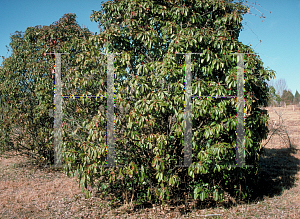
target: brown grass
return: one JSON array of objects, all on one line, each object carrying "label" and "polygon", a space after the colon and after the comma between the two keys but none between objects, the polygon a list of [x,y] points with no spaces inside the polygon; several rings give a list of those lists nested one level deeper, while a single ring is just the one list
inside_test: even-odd
[{"label": "brown grass", "polygon": [[[260,188],[257,188],[258,194],[255,200],[245,204],[233,204],[216,206],[207,204],[195,207],[190,200],[187,207],[184,203],[176,207],[160,206],[145,206],[145,209],[139,209],[131,205],[111,206],[109,198],[102,200],[99,196],[96,191],[93,191],[91,199],[85,199],[78,187],[77,178],[69,178],[59,171],[37,168],[27,157],[15,156],[11,153],[7,153],[0,158],[0,218],[300,218],[300,142],[299,134],[300,132],[300,109],[287,106],[287,108],[272,108],[268,109],[271,120],[269,124],[270,128],[281,128],[277,135],[273,135],[270,141],[265,147],[265,153],[261,158],[262,170],[260,174],[264,176]],[[290,149],[287,138],[283,128],[285,125],[294,149]],[[280,118],[274,110],[282,112],[283,123],[280,123]]]}]

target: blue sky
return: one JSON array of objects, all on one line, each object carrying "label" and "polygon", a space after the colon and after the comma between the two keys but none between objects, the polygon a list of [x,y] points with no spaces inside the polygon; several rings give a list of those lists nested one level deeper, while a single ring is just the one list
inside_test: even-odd
[{"label": "blue sky", "polygon": [[[244,29],[240,34],[239,41],[246,45],[250,45],[260,56],[264,63],[264,67],[269,67],[277,72],[275,81],[281,78],[285,79],[288,89],[290,89],[294,95],[297,89],[300,93],[300,71],[298,67],[296,67],[300,60],[299,52],[300,50],[299,38],[300,34],[300,0],[289,0],[285,1],[279,0],[258,0],[256,4],[254,0],[247,2],[250,6],[250,14],[245,15],[242,22]],[[266,18],[258,18],[262,12]]]},{"label": "blue sky", "polygon": [[[245,15],[242,22],[244,29],[240,34],[239,41],[246,45],[250,45],[260,56],[264,63],[264,67],[269,67],[277,72],[275,81],[281,78],[285,79],[288,88],[295,94],[296,88],[300,93],[300,70],[296,66],[299,62],[300,42],[299,44],[300,28],[300,0],[290,0],[286,1],[278,0],[264,0],[256,1],[252,0],[246,2],[250,7],[250,14]],[[53,0],[49,1],[41,0],[0,0],[0,19],[1,23],[0,34],[0,64],[3,62],[1,56],[8,57],[11,55],[11,51],[7,53],[6,45],[9,46],[10,41],[9,37],[16,31],[25,31],[27,27],[39,25],[49,25],[58,20],[66,13],[75,13],[77,16],[76,20],[81,27],[86,27],[92,32],[99,32],[97,23],[89,21],[92,10],[100,10],[101,4],[105,1],[93,0]],[[259,17],[263,14],[265,18]]]}]

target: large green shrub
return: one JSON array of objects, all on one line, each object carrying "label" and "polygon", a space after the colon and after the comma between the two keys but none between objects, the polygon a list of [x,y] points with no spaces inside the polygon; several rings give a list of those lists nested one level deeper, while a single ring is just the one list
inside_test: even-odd
[{"label": "large green shrub", "polygon": [[[90,18],[104,26],[99,35],[92,36],[83,43],[73,42],[73,49],[85,52],[75,55],[74,64],[80,69],[74,70],[75,79],[69,82],[74,86],[81,86],[82,94],[105,95],[100,99],[81,99],[77,109],[86,120],[75,131],[83,140],[67,133],[64,134],[64,142],[66,171],[70,176],[79,173],[80,184],[83,189],[94,182],[105,191],[114,192],[116,199],[132,199],[138,202],[144,202],[151,199],[162,200],[178,197],[184,193],[192,194],[194,198],[202,200],[211,198],[221,201],[225,190],[233,195],[240,194],[242,199],[251,196],[258,169],[257,163],[262,139],[267,137],[267,130],[268,115],[262,113],[261,106],[266,106],[268,101],[268,87],[266,81],[271,79],[275,72],[263,69],[263,64],[258,55],[245,55],[245,110],[248,115],[245,120],[245,138],[246,164],[255,166],[251,168],[228,168],[236,162],[236,99],[218,99],[196,98],[192,99],[193,126],[192,130],[193,164],[198,164],[187,168],[175,167],[183,161],[184,105],[185,92],[184,87],[185,74],[184,67],[185,55],[175,55],[175,52],[186,53],[191,52],[204,54],[192,57],[192,94],[200,96],[236,95],[236,75],[237,57],[229,54],[234,52],[255,53],[251,48],[242,44],[238,40],[242,17],[247,11],[246,7],[231,1],[153,1],[149,0],[139,1],[123,1],[104,2],[102,10],[93,12]],[[114,68],[115,78],[115,139],[116,163],[125,167],[104,168],[107,153],[105,139],[107,120],[105,111],[107,56],[98,55],[101,48],[107,53],[120,53],[115,56]],[[83,79],[78,80],[87,70],[95,69],[97,64],[100,79],[88,82]],[[127,107],[128,113],[123,113],[120,107]],[[99,109],[95,105],[96,101],[100,103]]]},{"label": "large green shrub", "polygon": [[[235,164],[236,154],[236,103],[234,99],[193,99],[193,163],[198,165],[185,168],[175,167],[183,161],[184,105],[185,92],[184,87],[185,74],[184,67],[185,55],[175,55],[175,52],[187,53],[192,52],[205,54],[192,56],[193,95],[203,96],[226,95],[236,95],[236,56],[228,55],[233,52],[254,53],[252,49],[238,42],[238,34],[242,27],[241,20],[247,9],[240,4],[229,1],[170,1],[166,2],[146,1],[117,1],[104,3],[102,11],[94,11],[91,18],[104,26],[99,35],[92,35],[88,30],[80,28],[76,23],[74,15],[67,14],[54,25],[47,27],[28,27],[23,37],[19,32],[12,36],[13,55],[5,60],[0,71],[1,89],[1,100],[7,104],[2,109],[3,122],[1,128],[1,151],[18,150],[36,157],[47,162],[53,163],[53,118],[49,117],[48,112],[53,106],[53,82],[50,75],[55,61],[42,55],[46,52],[67,52],[71,54],[62,56],[62,72],[65,76],[63,91],[64,95],[75,94],[104,95],[98,99],[64,100],[64,163],[68,166],[64,169],[70,175],[79,172],[80,185],[83,189],[97,182],[99,187],[108,188],[115,194],[116,198],[125,199],[133,197],[135,201],[142,202],[152,199],[163,200],[180,196],[184,193],[192,194],[195,199],[203,200],[209,198],[221,200],[225,190],[234,195],[237,191],[244,198],[251,194],[256,177],[258,154],[261,148],[261,140],[266,137],[268,116],[263,114],[260,108],[268,103],[268,87],[265,81],[274,76],[274,72],[265,70],[259,56],[245,55],[245,101],[247,117],[245,121],[245,130],[246,164],[254,165],[254,168],[229,168],[230,164]],[[107,53],[121,53],[115,56],[114,68],[115,78],[115,133],[117,165],[124,165],[122,168],[102,168],[106,159],[106,89],[107,56],[98,54],[103,50]],[[17,143],[10,136],[17,125],[24,129],[24,136],[19,136]],[[128,114],[119,107],[127,108]],[[93,75],[87,79],[86,75]]]},{"label": "large green shrub", "polygon": [[[53,109],[53,98],[54,94],[52,74],[55,62],[54,55],[45,55],[45,53],[62,52],[71,53],[62,58],[71,63],[75,52],[81,52],[71,50],[72,39],[77,39],[82,40],[92,35],[86,28],[80,28],[76,22],[76,14],[65,14],[59,21],[49,26],[42,26],[28,27],[24,33],[18,31],[10,37],[11,41],[12,55],[3,61],[0,71],[0,78],[1,84],[0,91],[0,95],[2,103],[1,114],[2,120],[0,136],[1,144],[1,152],[10,151],[17,151],[22,154],[26,154],[36,159],[41,164],[53,164],[54,160],[53,139],[53,117],[49,117],[49,110]],[[67,70],[65,62],[62,63],[63,76]],[[63,82],[67,82],[67,78],[63,77]],[[65,91],[65,96],[71,91]],[[16,134],[16,129],[20,130]]]}]

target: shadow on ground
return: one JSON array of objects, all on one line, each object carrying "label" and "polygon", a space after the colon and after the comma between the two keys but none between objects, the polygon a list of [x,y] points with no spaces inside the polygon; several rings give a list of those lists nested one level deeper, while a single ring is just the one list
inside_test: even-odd
[{"label": "shadow on ground", "polygon": [[278,149],[264,149],[265,151],[264,155],[261,157],[259,162],[261,166],[261,169],[259,173],[260,180],[259,183],[258,188],[256,188],[256,192],[253,198],[261,200],[265,195],[271,198],[275,196],[281,195],[284,190],[294,187],[296,182],[297,178],[296,176],[300,169],[300,160],[294,156],[297,152],[300,153],[299,150],[294,149],[290,148],[282,148]]}]

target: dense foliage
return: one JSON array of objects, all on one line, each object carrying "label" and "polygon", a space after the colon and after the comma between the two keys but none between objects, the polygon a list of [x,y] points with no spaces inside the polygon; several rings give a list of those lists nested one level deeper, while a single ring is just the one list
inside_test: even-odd
[{"label": "dense foliage", "polygon": [[[93,11],[91,18],[103,27],[98,35],[92,35],[87,31],[81,32],[72,15],[66,15],[53,29],[28,28],[23,38],[18,34],[12,40],[12,46],[15,51],[11,58],[6,59],[1,74],[1,80],[7,81],[6,88],[1,88],[2,93],[9,96],[7,103],[12,103],[10,116],[20,124],[28,121],[27,130],[36,141],[33,148],[45,151],[52,144],[43,142],[46,138],[51,140],[53,119],[48,116],[48,111],[53,102],[53,87],[50,75],[44,75],[53,65],[54,59],[47,59],[41,55],[54,49],[59,52],[70,52],[61,58],[67,62],[62,70],[66,75],[69,90],[63,91],[64,95],[73,94],[104,95],[97,99],[67,100],[64,106],[64,160],[66,173],[73,176],[77,171],[82,189],[95,182],[103,191],[114,193],[117,199],[125,200],[131,198],[138,202],[144,202],[148,200],[164,200],[185,194],[192,194],[195,199],[207,199],[222,200],[225,190],[233,195],[240,194],[242,199],[252,194],[258,168],[257,163],[262,139],[267,137],[268,116],[262,113],[261,106],[266,106],[269,99],[267,81],[274,76],[274,72],[263,69],[263,64],[258,55],[245,55],[245,110],[247,114],[245,121],[245,138],[246,164],[255,166],[251,168],[229,168],[236,162],[236,99],[220,99],[198,98],[192,99],[193,127],[192,145],[193,149],[193,166],[185,168],[175,166],[182,164],[184,144],[183,140],[184,126],[185,94],[184,85],[185,77],[185,56],[174,54],[192,52],[204,54],[192,56],[192,95],[205,96],[236,95],[236,75],[237,57],[229,54],[234,52],[255,53],[251,48],[242,44],[238,40],[242,17],[248,10],[244,5],[230,1],[171,1],[158,1],[148,0],[134,1],[124,0],[104,3],[101,11]],[[125,167],[105,168],[100,166],[106,164],[106,87],[107,56],[98,54],[100,50],[106,53],[121,53],[115,55],[114,69],[115,77],[115,144],[117,164]],[[32,77],[32,82],[23,86],[30,91],[21,93],[22,86],[17,82]],[[17,96],[30,103],[18,101]],[[68,133],[68,126],[75,130]],[[6,73],[10,75],[10,79],[5,78]]]},{"label": "dense foliage", "polygon": [[[1,127],[1,151],[16,150],[22,154],[26,154],[36,159],[39,164],[53,164],[54,160],[53,141],[53,117],[49,117],[49,109],[53,109],[53,98],[54,94],[53,85],[53,71],[55,62],[54,55],[47,55],[44,53],[63,52],[70,53],[71,55],[66,55],[67,61],[72,60],[72,55],[76,52],[71,49],[72,40],[76,38],[81,39],[92,35],[87,29],[83,29],[78,26],[75,19],[76,15],[72,14],[66,14],[57,22],[49,26],[42,26],[28,27],[24,33],[18,31],[10,37],[11,41],[12,55],[3,61],[0,75],[1,85],[0,92],[1,102],[6,106],[1,108],[1,116],[4,123]],[[62,68],[62,73],[66,70]],[[63,62],[63,67],[66,66]]]},{"label": "dense foliage", "polygon": [[[234,99],[218,99],[196,98],[192,100],[193,121],[193,164],[198,164],[187,168],[176,167],[175,165],[182,164],[184,143],[183,144],[185,97],[184,84],[185,76],[184,65],[185,57],[174,53],[203,52],[200,56],[193,56],[192,67],[193,80],[192,84],[193,96],[236,95],[236,56],[228,55],[233,52],[255,53],[252,49],[238,42],[238,34],[241,29],[242,16],[248,9],[240,4],[227,1],[185,1],[181,4],[176,1],[117,1],[104,3],[101,11],[93,11],[91,18],[104,26],[99,35],[91,37],[90,44],[76,44],[78,49],[86,49],[86,53],[78,58],[76,66],[89,66],[96,61],[92,58],[102,47],[106,53],[121,53],[115,56],[114,68],[115,74],[115,147],[117,164],[125,167],[104,168],[107,150],[105,141],[106,125],[106,111],[100,111],[79,130],[86,133],[88,142],[72,141],[65,142],[65,160],[68,165],[66,169],[71,175],[79,172],[80,182],[83,188],[95,183],[105,192],[112,191],[117,199],[126,200],[132,199],[141,202],[154,199],[164,200],[185,194],[192,194],[194,198],[203,200],[209,198],[221,200],[225,191],[245,197],[254,191],[250,184],[255,182],[258,168],[257,163],[262,139],[267,136],[268,115],[263,114],[260,106],[266,106],[268,101],[268,87],[265,81],[274,76],[274,72],[265,70],[258,55],[245,55],[245,110],[248,115],[245,121],[245,130],[246,164],[255,166],[251,168],[229,168],[229,164],[235,164],[236,156],[236,103]],[[104,68],[99,72],[105,72],[107,56],[101,56],[98,60]],[[105,75],[99,88],[106,97]],[[122,111],[126,106],[129,113]]]}]

